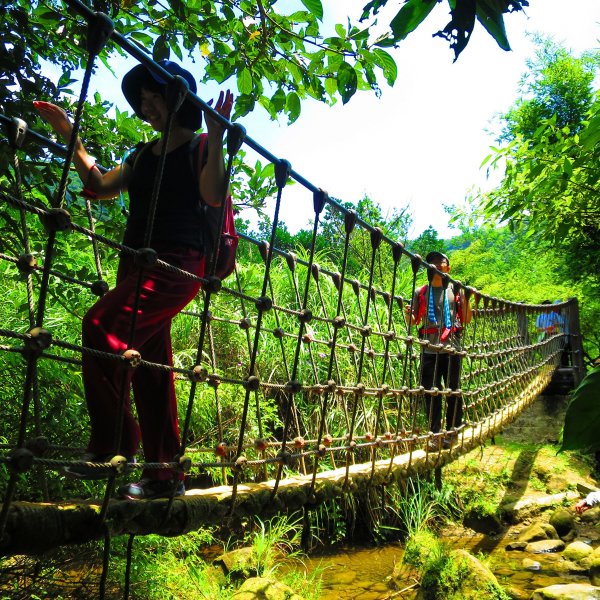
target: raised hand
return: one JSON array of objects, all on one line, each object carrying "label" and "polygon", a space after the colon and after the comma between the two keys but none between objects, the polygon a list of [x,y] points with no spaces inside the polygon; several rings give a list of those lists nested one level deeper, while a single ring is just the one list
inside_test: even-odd
[{"label": "raised hand", "polygon": [[[234,97],[230,90],[226,90],[226,92],[221,91],[214,107],[215,111],[225,118],[229,120],[233,104]],[[205,115],[208,135],[213,135],[215,134],[222,137],[225,129],[219,122],[214,119],[207,113]],[[207,103],[212,107],[213,100],[211,100]]]},{"label": "raised hand", "polygon": [[48,122],[57,135],[63,138],[63,140],[68,141],[72,132],[73,126],[64,110],[57,106],[51,103],[43,101],[34,101],[33,104],[36,109],[44,120]]}]

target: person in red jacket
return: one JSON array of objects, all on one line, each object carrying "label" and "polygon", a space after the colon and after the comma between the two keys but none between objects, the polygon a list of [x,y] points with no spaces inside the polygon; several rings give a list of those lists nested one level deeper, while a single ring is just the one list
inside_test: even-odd
[{"label": "person in red jacket", "polygon": [[[166,97],[166,81],[140,63],[123,77],[122,90],[137,116],[149,123],[162,137],[141,147],[120,167],[101,173],[79,139],[76,140],[73,163],[88,193],[99,200],[115,198],[123,189],[129,192],[129,211],[123,243],[134,250],[148,245],[156,251],[159,259],[198,276],[204,274],[204,249],[200,201],[217,208],[226,198],[227,186],[222,148],[224,129],[220,123],[207,116],[207,153],[200,169],[195,170],[189,157],[194,138],[202,122],[202,111],[188,99],[184,101],[176,113],[167,137],[168,111]],[[131,368],[118,361],[98,357],[84,350],[82,358],[83,379],[92,435],[82,462],[105,463],[117,453],[133,460],[141,440],[147,464],[176,461],[180,446],[176,398],[172,372],[154,368]],[[139,267],[133,253],[121,253],[115,287],[98,300],[83,318],[82,341],[83,347],[120,355],[129,349],[137,350],[146,362],[172,365],[170,322],[199,292],[200,283],[158,267]],[[167,469],[145,469],[139,482],[125,484],[118,489],[119,496],[130,499],[145,499],[184,494],[183,474]],[[70,138],[73,126],[65,112],[56,105],[45,102],[34,102],[36,109],[66,143]],[[165,143],[166,159],[154,218],[149,210],[158,162]],[[66,468],[67,474],[84,479],[106,478],[107,471],[87,465],[74,465]],[[172,61],[164,60],[159,63],[169,74],[182,77],[192,92],[196,92],[196,83],[191,73]],[[231,113],[234,96],[228,91],[220,94],[214,109],[227,120]],[[141,273],[141,286],[134,333],[130,328]],[[130,409],[130,384],[137,409],[137,422]],[[149,245],[144,243],[148,220],[153,223]],[[117,424],[122,421],[122,432],[117,431]]]},{"label": "person in red jacket", "polygon": [[[420,383],[426,390],[436,389],[460,390],[461,357],[444,349],[460,350],[460,345],[463,327],[471,321],[472,316],[471,309],[462,289],[456,297],[450,285],[444,290],[442,276],[436,272],[431,279],[430,283],[415,292],[412,302],[407,308],[407,314],[411,325],[420,325],[418,331],[420,339],[428,343],[422,346],[421,360]],[[425,392],[424,394],[429,430],[435,433],[440,432],[442,417],[442,397],[447,397],[446,410],[446,429],[450,430],[460,425],[462,421],[462,397],[458,394],[451,394],[447,396]],[[434,251],[428,253],[425,260],[443,274],[451,272],[449,258],[441,252]],[[444,447],[450,447],[452,440],[448,437],[442,440]],[[437,449],[438,437],[432,444],[432,449]]]}]

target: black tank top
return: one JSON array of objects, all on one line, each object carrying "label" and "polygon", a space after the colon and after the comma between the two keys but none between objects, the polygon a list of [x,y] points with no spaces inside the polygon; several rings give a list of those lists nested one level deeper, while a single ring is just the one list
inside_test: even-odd
[{"label": "black tank top", "polygon": [[[165,245],[184,246],[202,250],[203,246],[202,224],[203,214],[198,186],[198,177],[192,166],[192,152],[189,141],[167,153],[154,220],[150,247],[156,244]],[[124,244],[137,249],[143,246],[154,184],[160,157],[153,154],[152,148],[156,142],[152,142],[146,146],[142,146],[127,159],[126,163],[133,168],[128,186],[129,198],[129,215],[124,236]]]}]

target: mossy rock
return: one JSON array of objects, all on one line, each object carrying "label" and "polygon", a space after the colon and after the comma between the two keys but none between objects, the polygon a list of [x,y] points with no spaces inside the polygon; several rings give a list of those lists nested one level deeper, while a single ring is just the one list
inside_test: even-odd
[{"label": "mossy rock", "polygon": [[[431,570],[423,575],[421,582],[421,587],[417,595],[417,600],[425,600],[433,597],[454,598],[464,600],[505,600],[508,596],[500,585],[491,570],[475,557],[465,550],[459,549],[450,552],[440,571]],[[438,561],[437,566],[442,566]]]},{"label": "mossy rock", "polygon": [[257,574],[255,554],[252,547],[244,547],[223,554],[214,560],[214,564],[222,566],[226,574],[234,577],[248,577]]},{"label": "mossy rock", "polygon": [[520,533],[518,537],[518,541],[530,543],[542,540],[557,539],[559,538],[558,534],[553,526],[547,523],[541,522],[536,522]]},{"label": "mossy rock", "polygon": [[593,549],[586,543],[581,541],[576,541],[567,545],[563,553],[563,557],[568,560],[578,562],[585,558],[593,553]]},{"label": "mossy rock", "polygon": [[565,546],[564,542],[559,539],[548,539],[544,540],[541,540],[530,542],[527,546],[525,550],[526,552],[537,553],[551,553],[562,552]]},{"label": "mossy rock", "polygon": [[597,547],[589,559],[589,576],[591,583],[597,586],[600,586],[600,547]]},{"label": "mossy rock", "polygon": [[531,596],[531,600],[600,600],[600,587],[596,587],[588,584],[578,584],[555,585],[535,590]]},{"label": "mossy rock", "polygon": [[548,521],[555,529],[557,533],[561,538],[565,536],[575,528],[575,520],[573,514],[569,511],[563,508],[555,510]]},{"label": "mossy rock", "polygon": [[255,577],[246,580],[232,596],[232,600],[302,600],[304,599],[288,586],[278,581],[266,578]]},{"label": "mossy rock", "polygon": [[451,552],[451,558],[461,563],[466,567],[468,574],[462,582],[461,591],[461,597],[467,600],[479,600],[482,598],[502,598],[501,587],[491,570],[478,559],[465,550],[460,549]]}]

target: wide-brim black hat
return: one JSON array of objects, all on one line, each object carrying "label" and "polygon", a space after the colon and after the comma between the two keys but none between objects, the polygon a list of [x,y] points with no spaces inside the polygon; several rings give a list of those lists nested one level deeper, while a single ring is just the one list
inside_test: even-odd
[{"label": "wide-brim black hat", "polygon": [[[123,77],[122,84],[122,92],[137,116],[143,120],[144,116],[141,111],[141,90],[147,82],[155,82],[161,85],[166,85],[167,81],[148,69],[142,64],[138,64]],[[185,100],[177,112],[179,125],[195,131],[202,126],[202,110],[189,100]],[[180,76],[186,81],[191,92],[196,93],[197,88],[195,80],[192,74],[176,63],[165,59],[157,62],[160,66],[174,76]]]}]

